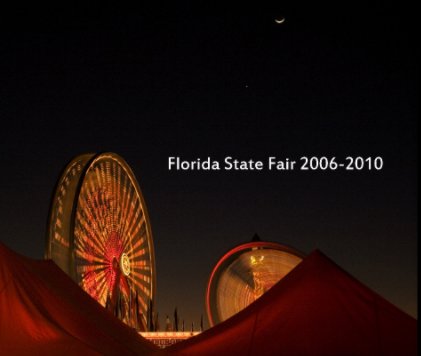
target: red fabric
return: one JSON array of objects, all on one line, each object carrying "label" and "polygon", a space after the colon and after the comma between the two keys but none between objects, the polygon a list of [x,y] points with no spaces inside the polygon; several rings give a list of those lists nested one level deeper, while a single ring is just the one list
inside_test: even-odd
[{"label": "red fabric", "polygon": [[17,255],[0,243],[0,353],[15,355],[105,355],[132,355],[136,354],[151,355],[159,352],[158,348],[115,318],[81,289],[63,272],[51,261],[36,261]]},{"label": "red fabric", "polygon": [[146,355],[157,354],[186,355],[324,355],[415,355],[417,346],[416,331],[418,321],[399,310],[346,273],[318,251],[312,253],[282,280],[253,304],[228,320],[206,331],[200,335],[163,350],[159,350],[111,315],[83,291],[51,261],[34,261],[18,255],[0,244],[0,353],[18,355],[38,354],[47,355],[124,355],[137,354]]},{"label": "red fabric", "polygon": [[166,349],[173,355],[348,355],[391,355],[416,355],[417,347],[416,329],[417,321],[397,308],[363,285],[331,261],[319,251],[315,251],[305,259],[281,281],[254,303],[233,317],[195,337]]}]

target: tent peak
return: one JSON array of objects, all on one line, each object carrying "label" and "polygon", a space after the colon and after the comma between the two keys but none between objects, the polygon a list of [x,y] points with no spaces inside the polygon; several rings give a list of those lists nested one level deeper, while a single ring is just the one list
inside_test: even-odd
[{"label": "tent peak", "polygon": [[251,241],[251,242],[255,242],[259,241],[259,242],[261,241],[260,236],[256,233],[255,233],[252,238]]}]

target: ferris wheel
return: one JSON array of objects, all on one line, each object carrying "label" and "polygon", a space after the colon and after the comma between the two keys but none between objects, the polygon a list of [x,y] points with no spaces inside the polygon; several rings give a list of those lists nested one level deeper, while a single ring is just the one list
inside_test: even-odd
[{"label": "ferris wheel", "polygon": [[252,241],[237,246],[227,252],[216,264],[209,278],[206,294],[206,308],[210,325],[213,326],[227,319],[236,314],[259,298],[278,282],[303,260],[304,254],[290,247],[274,242],[261,241],[256,234]]},{"label": "ferris wheel", "polygon": [[148,330],[148,322],[151,318],[156,287],[154,251],[151,227],[145,203],[138,184],[131,169],[121,157],[114,153],[84,154],[73,159],[67,166],[58,182],[53,200],[51,205],[45,257],[51,259],[92,297],[127,324],[139,330]]}]

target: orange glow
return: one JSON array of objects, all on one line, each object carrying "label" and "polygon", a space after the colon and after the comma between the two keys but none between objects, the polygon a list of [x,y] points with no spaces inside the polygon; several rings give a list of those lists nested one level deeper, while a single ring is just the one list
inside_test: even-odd
[{"label": "orange glow", "polygon": [[296,265],[302,261],[303,255],[297,251],[285,246],[276,243],[256,241],[238,246],[228,252],[218,261],[211,274],[208,285],[206,295],[206,307],[210,325],[212,326],[228,318],[237,313],[256,300],[293,269]]}]

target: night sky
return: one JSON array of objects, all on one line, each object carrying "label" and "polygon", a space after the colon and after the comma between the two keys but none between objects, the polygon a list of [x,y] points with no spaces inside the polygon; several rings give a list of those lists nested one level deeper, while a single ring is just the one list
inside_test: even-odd
[{"label": "night sky", "polygon": [[[177,306],[180,317],[197,325],[204,310],[205,287],[213,266],[228,249],[250,240],[256,231],[262,239],[290,245],[305,253],[320,249],[346,270],[410,315],[417,316],[417,271],[417,100],[418,56],[410,7],[386,1],[371,7],[356,2],[306,5],[294,1],[235,6],[178,2],[172,5],[155,2],[136,7],[111,5],[98,1],[86,5],[17,7],[1,11],[0,54],[0,169],[0,241],[19,253],[38,259],[43,257],[49,206],[56,181],[67,162],[80,153],[112,151],[122,155],[134,171],[144,195],[151,220],[156,256],[158,295],[157,308],[162,318]],[[267,160],[268,156],[298,160],[302,156],[352,157],[383,157],[384,167],[381,171],[212,171],[168,171],[168,156],[179,156],[187,160],[227,157]],[[284,17],[286,22],[278,25],[274,20]]]}]

